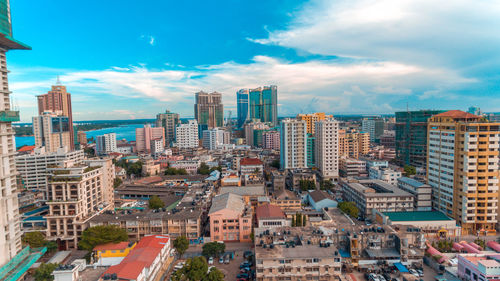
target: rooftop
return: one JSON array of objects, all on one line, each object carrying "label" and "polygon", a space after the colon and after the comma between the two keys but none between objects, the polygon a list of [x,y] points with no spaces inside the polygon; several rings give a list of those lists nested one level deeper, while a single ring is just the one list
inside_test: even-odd
[{"label": "rooftop", "polygon": [[264,185],[256,185],[252,186],[247,186],[237,187],[229,186],[221,187],[219,193],[220,194],[232,193],[235,194],[242,196],[265,196],[266,194],[265,188]]},{"label": "rooftop", "polygon": [[418,188],[419,187],[425,186],[426,184],[411,178],[406,177],[402,177],[397,180],[400,181],[410,185]]},{"label": "rooftop", "polygon": [[240,165],[263,165],[263,163],[260,159],[256,158],[244,158],[240,160]]},{"label": "rooftop", "polygon": [[411,194],[396,187],[386,182],[381,180],[371,179],[362,179],[358,180],[348,179],[344,183],[353,189],[367,197],[376,197],[399,196],[412,196]]},{"label": "rooftop", "polygon": [[451,110],[433,116],[436,117],[448,117],[460,119],[479,119],[483,117],[476,115],[466,112],[459,110]]},{"label": "rooftop", "polygon": [[319,202],[323,200],[328,199],[333,200],[326,192],[319,190],[314,190],[316,191],[309,192],[309,196],[311,197],[314,202]]},{"label": "rooftop", "polygon": [[450,221],[454,219],[450,218],[443,213],[439,211],[412,211],[410,212],[384,212],[383,214],[389,217],[390,220],[394,222],[403,221]]},{"label": "rooftop", "polygon": [[242,213],[245,207],[245,204],[243,199],[242,196],[232,193],[223,193],[225,194],[218,195],[213,198],[211,207],[209,213],[210,214],[220,211],[220,210],[229,209],[233,210],[239,213]]},{"label": "rooftop", "polygon": [[108,243],[96,246],[93,250],[95,251],[99,251],[116,250],[123,250],[129,247],[129,242],[121,242],[117,243]]},{"label": "rooftop", "polygon": [[264,204],[262,205],[257,207],[256,210],[256,215],[257,219],[258,219],[282,218],[280,219],[286,218],[286,216],[282,209],[279,206],[270,204]]}]

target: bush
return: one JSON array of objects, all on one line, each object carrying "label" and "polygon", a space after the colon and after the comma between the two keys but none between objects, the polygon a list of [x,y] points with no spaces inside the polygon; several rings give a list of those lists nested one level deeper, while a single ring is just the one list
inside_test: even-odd
[{"label": "bush", "polygon": [[53,277],[52,273],[58,265],[59,264],[51,263],[45,263],[47,264],[42,263],[35,271],[34,273],[34,277],[35,281],[50,281],[54,280],[54,275]]},{"label": "bush", "polygon": [[219,256],[225,252],[225,243],[211,242],[209,243],[205,243],[202,248],[202,255],[208,258],[209,257],[217,257]]},{"label": "bush", "polygon": [[99,226],[91,227],[83,231],[81,240],[78,244],[79,248],[84,250],[91,251],[93,250],[95,246],[108,243],[116,243],[126,241],[128,241],[128,236],[125,230],[117,226],[113,225],[101,225]]},{"label": "bush", "polygon": [[185,236],[179,236],[181,237],[177,237],[173,242],[173,245],[179,254],[180,255],[184,254],[186,250],[187,250],[189,246],[189,242]]},{"label": "bush", "polygon": [[151,209],[161,209],[165,207],[165,204],[158,196],[154,195],[149,199],[148,203],[148,207]]},{"label": "bush", "polygon": [[355,205],[353,202],[341,202],[338,204],[338,208],[343,212],[353,218],[357,218],[359,214],[359,210]]}]

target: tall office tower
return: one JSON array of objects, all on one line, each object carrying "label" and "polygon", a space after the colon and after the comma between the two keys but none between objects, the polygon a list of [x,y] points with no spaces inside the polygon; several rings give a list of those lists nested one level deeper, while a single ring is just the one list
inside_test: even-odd
[{"label": "tall office tower", "polygon": [[190,121],[186,124],[182,124],[176,127],[176,146],[179,148],[195,148],[199,146],[198,129],[198,124],[196,120],[188,120]]},{"label": "tall office tower", "polygon": [[338,139],[339,145],[339,155],[344,157],[357,159],[361,156],[369,153],[370,147],[369,133],[361,132],[357,132],[359,131],[352,129],[347,130],[339,130],[338,135],[339,141]]},{"label": "tall office tower", "polygon": [[267,86],[261,87],[254,89],[249,90],[249,109],[250,115],[249,119],[258,119],[262,122],[269,122],[273,126],[278,126],[277,95],[277,86],[271,85],[273,86]]},{"label": "tall office tower", "polygon": [[364,132],[368,132],[370,135],[370,142],[374,142],[379,139],[379,137],[383,134],[384,130],[384,120],[380,118],[370,117],[372,118],[364,118],[362,121],[362,131]]},{"label": "tall office tower", "polygon": [[441,110],[422,110],[418,111],[412,111],[396,112],[395,143],[396,157],[401,164],[410,165],[415,167],[424,169],[426,167],[427,147],[427,123],[429,118],[434,115],[445,112]]},{"label": "tall office tower", "polygon": [[219,92],[207,93],[201,91],[195,94],[195,104],[194,106],[195,118],[199,124],[208,126],[208,128],[222,127],[223,123],[224,113],[222,101],[222,96]]},{"label": "tall office tower", "polygon": [[339,123],[332,118],[319,121],[315,125],[315,134],[316,142],[315,146],[316,162],[316,166],[324,179],[329,179],[339,177],[339,144],[338,139]]},{"label": "tall office tower", "polygon": [[280,132],[281,140],[280,161],[281,169],[307,168],[307,122],[294,119],[286,119],[281,122]]},{"label": "tall office tower", "polygon": [[468,113],[470,113],[476,115],[482,115],[483,113],[479,107],[475,106],[472,106],[468,108]]},{"label": "tall office tower", "polygon": [[483,117],[457,110],[453,110],[438,114],[430,118],[428,122],[428,143],[427,170],[428,184],[432,187],[433,207],[456,219],[461,225],[463,235],[475,235],[488,233],[494,233],[498,221],[499,181],[499,165],[500,123],[488,123],[484,121]]},{"label": "tall office tower", "polygon": [[0,140],[2,144],[2,148],[0,151],[0,169],[2,172],[2,178],[0,184],[1,193],[0,194],[0,266],[2,266],[13,257],[14,257],[21,248],[21,235],[18,206],[18,195],[16,191],[16,172],[14,163],[15,145],[14,132],[12,128],[11,122],[20,120],[19,116],[19,112],[11,109],[7,75],[8,74],[6,56],[6,51],[18,49],[29,51],[30,47],[21,43],[13,38],[10,14],[10,4],[8,0],[1,0],[0,3],[0,74],[0,88],[3,102],[0,103]]},{"label": "tall office tower", "polygon": [[314,135],[309,133],[307,133],[306,144],[307,142],[307,157],[306,155],[307,161],[307,167],[310,168],[316,167],[316,148],[315,150],[316,143],[316,139]]},{"label": "tall office tower", "polygon": [[250,120],[249,103],[249,90],[247,89],[242,89],[237,92],[236,97],[237,95],[237,124],[238,128],[242,128],[246,121]]},{"label": "tall office tower", "polygon": [[60,148],[65,147],[72,151],[72,142],[69,118],[65,116],[61,116],[52,112],[45,112],[40,116],[32,117],[33,123],[33,131],[35,138],[35,147],[45,147],[46,152],[56,152]]},{"label": "tall office tower", "polygon": [[175,140],[175,129],[180,123],[180,119],[179,114],[170,112],[169,110],[165,110],[167,111],[164,113],[157,114],[156,121],[156,127],[162,127],[164,128],[165,136],[165,144],[170,146]]},{"label": "tall office tower", "polygon": [[110,133],[99,136],[97,136],[96,145],[96,153],[99,155],[107,154],[111,152],[117,152],[116,133]]},{"label": "tall office tower", "polygon": [[151,153],[151,141],[157,139],[161,140],[164,146],[165,144],[164,131],[164,127],[152,127],[148,123],[142,128],[136,128],[136,151],[139,153],[147,153],[147,154]]},{"label": "tall office tower", "polygon": [[307,122],[307,133],[315,135],[315,126],[316,122],[318,122],[327,118],[333,118],[333,115],[327,115],[326,116],[324,112],[316,112],[318,113],[306,114],[299,114],[295,117],[299,120],[303,120]]},{"label": "tall office tower", "polygon": [[113,205],[106,201],[114,195],[104,194],[110,190],[107,186],[106,188],[107,181],[104,180],[105,167],[98,166],[76,165],[70,163],[66,163],[62,166],[53,168],[49,168],[49,178],[48,199],[49,213],[45,216],[47,223],[46,237],[49,240],[57,242],[59,249],[76,249],[79,238],[81,238],[81,234],[89,225],[89,220],[93,217],[106,211],[113,209]]},{"label": "tall office tower", "polygon": [[33,154],[20,155],[15,157],[16,168],[20,175],[25,188],[32,191],[39,190],[44,192],[45,199],[47,199],[48,182],[47,183],[48,171],[48,167],[56,165],[61,165],[66,161],[76,163],[81,163],[84,158],[84,151],[80,150],[68,151],[68,148],[60,148],[55,152],[46,152],[44,147],[40,148],[36,148]]},{"label": "tall office tower", "polygon": [[263,146],[263,134],[269,130],[270,129],[268,124],[266,123],[261,122],[257,120],[253,120],[252,122],[248,123],[245,124],[244,128],[246,144],[250,146],[260,147]]},{"label": "tall office tower", "polygon": [[77,134],[77,142],[81,145],[87,145],[87,140],[86,133],[83,131],[78,131]]},{"label": "tall office tower", "polygon": [[227,132],[219,128],[212,128],[214,129],[205,130],[203,133],[203,139],[202,143],[204,148],[206,148],[210,150],[215,150],[219,146],[225,144],[225,133]]},{"label": "tall office tower", "polygon": [[51,89],[48,93],[37,96],[38,102],[38,110],[40,117],[45,112],[49,111],[55,113],[60,116],[64,116],[68,118],[69,125],[70,139],[70,150],[74,150],[74,131],[73,126],[72,111],[71,94],[67,92],[66,87],[60,84],[59,80],[58,78],[57,85],[53,85]]},{"label": "tall office tower", "polygon": [[267,149],[280,150],[280,135],[279,131],[268,131],[263,134],[263,147]]}]

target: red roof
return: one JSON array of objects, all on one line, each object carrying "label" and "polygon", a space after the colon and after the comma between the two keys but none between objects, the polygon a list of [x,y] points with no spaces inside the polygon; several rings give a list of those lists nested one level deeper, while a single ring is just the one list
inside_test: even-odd
[{"label": "red roof", "polygon": [[115,250],[123,250],[127,248],[129,244],[129,242],[120,242],[118,243],[110,243],[99,245],[94,248],[94,251],[98,251]]},{"label": "red roof", "polygon": [[240,160],[240,165],[262,165],[263,163],[260,159],[254,158],[244,158]]},{"label": "red roof", "polygon": [[273,218],[286,218],[285,214],[279,206],[270,204],[263,204],[265,205],[258,206],[256,209],[256,218],[258,219]]},{"label": "red roof", "polygon": [[25,146],[21,147],[18,151],[19,152],[29,152],[34,150],[35,148],[35,146]]},{"label": "red roof", "polygon": [[480,116],[476,115],[459,110],[451,110],[433,116],[438,117],[448,117],[455,118],[470,119],[474,119],[483,118]]},{"label": "red roof", "polygon": [[169,236],[163,235],[151,235],[143,238],[139,241],[134,249],[124,258],[120,264],[111,267],[102,274],[117,274],[118,280],[124,279],[129,280],[137,280],[144,268],[151,266],[154,260],[157,258],[161,251],[169,241]]},{"label": "red roof", "polygon": [[150,176],[136,181],[136,183],[141,184],[149,184],[161,182],[163,180],[161,176]]}]

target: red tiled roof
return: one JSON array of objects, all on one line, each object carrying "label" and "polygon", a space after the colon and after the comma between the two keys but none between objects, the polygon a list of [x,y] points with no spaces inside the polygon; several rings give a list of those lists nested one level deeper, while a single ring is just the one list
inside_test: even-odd
[{"label": "red tiled roof", "polygon": [[94,251],[98,251],[113,250],[122,250],[127,248],[129,243],[130,242],[120,242],[118,243],[108,243],[96,246],[94,249]]},{"label": "red tiled roof", "polygon": [[254,158],[244,158],[240,160],[240,165],[262,165],[263,163],[260,159]]},{"label": "red tiled roof", "polygon": [[25,146],[21,147],[18,151],[19,152],[27,152],[31,151],[35,149],[35,146]]},{"label": "red tiled roof", "polygon": [[481,116],[476,115],[459,110],[451,110],[433,116],[438,117],[444,117],[459,118],[472,119],[481,118]]},{"label": "red tiled roof", "polygon": [[271,218],[286,218],[285,214],[279,206],[270,204],[263,204],[265,205],[258,206],[256,209],[256,218],[258,219]]},{"label": "red tiled roof", "polygon": [[136,181],[136,183],[145,184],[149,184],[153,183],[160,182],[163,180],[162,177],[158,176],[150,176]]},{"label": "red tiled roof", "polygon": [[163,235],[151,235],[143,238],[139,241],[134,249],[124,258],[120,264],[111,267],[102,274],[117,274],[118,280],[136,280],[145,267],[149,267],[158,256],[162,250],[169,241],[169,236]]}]

